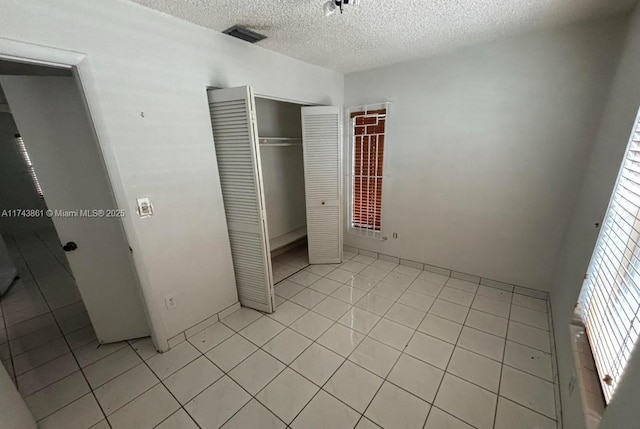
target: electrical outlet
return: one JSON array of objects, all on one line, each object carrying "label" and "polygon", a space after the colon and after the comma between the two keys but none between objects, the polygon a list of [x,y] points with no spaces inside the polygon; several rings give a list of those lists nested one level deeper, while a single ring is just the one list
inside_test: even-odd
[{"label": "electrical outlet", "polygon": [[172,295],[167,295],[165,298],[166,305],[168,310],[174,309],[177,305],[177,303],[175,297]]},{"label": "electrical outlet", "polygon": [[393,234],[393,238],[396,239],[398,238],[398,234],[394,232]]}]

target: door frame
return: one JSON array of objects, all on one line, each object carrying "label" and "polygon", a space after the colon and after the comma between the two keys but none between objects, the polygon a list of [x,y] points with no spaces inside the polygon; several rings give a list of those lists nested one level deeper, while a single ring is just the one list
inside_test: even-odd
[{"label": "door frame", "polygon": [[[80,52],[55,48],[8,39],[0,37],[0,59],[8,61],[69,69],[80,92],[96,144],[99,153],[102,159],[110,186],[109,190],[118,209],[127,206],[120,196],[125,195],[124,189],[114,153],[110,146],[100,143],[107,140],[104,135],[95,125],[94,117],[100,117],[100,110],[95,103],[91,103],[90,98],[97,99],[97,94],[93,93],[90,97],[85,87],[91,87],[90,83],[95,81],[88,63],[88,55]],[[142,294],[143,302],[153,342],[159,351],[165,351],[169,350],[168,338],[159,308],[148,304],[153,302],[153,291],[150,280],[145,270],[143,262],[130,251],[130,259],[138,285]],[[135,232],[121,220],[120,221],[124,236],[130,246],[137,243]]]}]

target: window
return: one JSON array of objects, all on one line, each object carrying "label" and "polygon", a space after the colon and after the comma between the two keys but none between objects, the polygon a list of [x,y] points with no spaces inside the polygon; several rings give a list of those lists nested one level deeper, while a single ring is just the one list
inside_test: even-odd
[{"label": "window", "polygon": [[381,239],[382,229],[382,209],[383,169],[386,121],[387,121],[387,103],[380,105],[363,106],[350,109],[351,170],[349,212],[349,232],[358,235]]},{"label": "window", "polygon": [[640,308],[640,129],[638,121],[639,115],[629,142],[590,264],[577,307],[584,323],[593,354],[606,403],[610,401],[623,374],[628,360],[640,334],[640,322],[638,315]]},{"label": "window", "polygon": [[15,140],[20,154],[26,166],[27,172],[31,179],[35,189],[39,197],[43,198],[43,193],[35,172],[33,165],[27,151],[22,137],[19,134],[15,135]]}]

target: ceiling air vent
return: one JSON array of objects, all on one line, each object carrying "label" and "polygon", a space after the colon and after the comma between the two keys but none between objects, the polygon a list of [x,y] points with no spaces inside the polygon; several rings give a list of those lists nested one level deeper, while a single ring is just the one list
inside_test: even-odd
[{"label": "ceiling air vent", "polygon": [[266,38],[266,36],[255,32],[244,27],[239,25],[235,25],[223,31],[223,33],[242,40],[246,41],[250,43],[255,43],[262,40]]}]

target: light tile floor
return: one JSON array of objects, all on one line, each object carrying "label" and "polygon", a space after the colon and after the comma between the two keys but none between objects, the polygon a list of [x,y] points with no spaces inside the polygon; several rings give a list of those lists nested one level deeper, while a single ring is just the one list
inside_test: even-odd
[{"label": "light tile floor", "polygon": [[22,278],[1,301],[3,313],[0,337],[2,360],[42,428],[299,428],[514,428],[556,428],[554,376],[546,301],[345,252],[346,262],[340,265],[307,266],[304,251],[296,250],[274,258],[278,310],[270,316],[245,308],[194,335],[162,355],[155,352],[149,338],[99,346],[54,233],[8,237],[8,244]]}]

